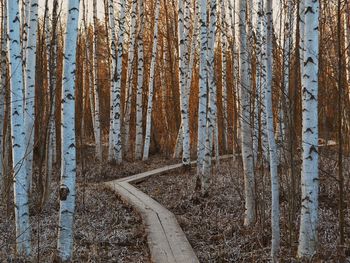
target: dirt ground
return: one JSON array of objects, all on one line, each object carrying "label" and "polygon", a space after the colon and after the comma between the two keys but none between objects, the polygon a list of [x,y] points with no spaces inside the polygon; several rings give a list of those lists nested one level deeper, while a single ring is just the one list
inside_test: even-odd
[{"label": "dirt ground", "polygon": [[[265,205],[265,214],[257,208],[258,221],[254,227],[247,228],[243,226],[244,209],[243,188],[243,179],[241,167],[232,161],[221,162],[220,168],[215,170],[211,180],[211,185],[208,196],[204,198],[194,192],[196,182],[195,169],[186,173],[170,173],[152,178],[142,183],[137,186],[173,212],[176,216],[201,262],[269,262],[271,232],[269,218],[270,209],[269,184],[265,184],[265,203],[263,204],[261,196],[264,190],[258,187],[260,198],[259,206]],[[330,177],[326,175],[327,171],[332,171],[332,165],[326,166],[322,165],[321,182],[319,244],[320,242],[319,254],[314,257],[313,262],[350,262],[350,247],[339,251],[337,244],[338,236],[336,195],[337,183]],[[281,192],[281,252],[280,257],[282,262],[298,262],[296,256],[298,229],[298,216],[296,216],[292,223],[294,230],[289,232],[290,225],[287,220],[288,216],[286,189],[282,187]],[[350,212],[348,207],[346,211],[347,237],[350,237]],[[289,233],[293,233],[291,244]],[[299,215],[299,207],[294,214]]]}]

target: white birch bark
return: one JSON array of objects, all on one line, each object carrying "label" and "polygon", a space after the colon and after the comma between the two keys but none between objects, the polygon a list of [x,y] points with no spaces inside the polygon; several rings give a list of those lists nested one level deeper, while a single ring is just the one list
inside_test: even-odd
[{"label": "white birch bark", "polygon": [[49,147],[49,151],[50,160],[48,163],[49,176],[50,174],[50,166],[52,170],[52,168],[57,159],[56,152],[57,154],[56,139],[56,124],[55,120],[56,104],[56,99],[57,77],[57,65],[58,43],[58,9],[59,5],[58,0],[53,0],[52,19],[53,23],[52,28],[52,43],[50,46],[50,60],[49,58],[50,64],[49,66],[50,70],[50,78],[51,108],[49,128],[49,141],[50,139]]},{"label": "white birch bark", "polygon": [[23,92],[24,88],[23,77],[23,67],[21,54],[20,27],[21,22],[19,8],[19,1],[9,0],[7,1],[8,13],[8,28],[9,54],[9,73],[11,77],[10,81],[11,123],[12,153],[14,177],[14,194],[15,210],[16,232],[16,250],[19,255],[31,256],[31,247],[30,243],[31,239],[31,229],[29,221],[29,210],[28,189],[29,191],[28,178],[24,164],[25,152],[26,154],[25,136],[26,132],[24,124],[24,99]]},{"label": "white birch bark", "polygon": [[34,136],[34,132],[35,108],[35,89],[36,57],[37,39],[38,17],[38,0],[31,0],[30,4],[28,32],[28,39],[26,49],[26,56],[25,79],[25,108],[24,121],[26,133],[25,134],[25,145],[26,149],[25,166],[25,170],[26,170],[30,188],[32,183],[33,157]]},{"label": "white birch bark", "polygon": [[[121,0],[120,7],[118,39],[117,49],[114,47],[113,49],[113,43],[112,44],[112,54],[115,61],[115,71],[113,74],[113,84],[112,95],[113,101],[112,105],[113,117],[113,130],[112,128],[113,136],[113,154],[116,162],[121,164],[122,160],[122,147],[121,124],[121,88],[122,72],[123,48],[125,29],[125,0]],[[112,27],[112,42],[114,41],[114,46],[117,40],[115,31],[114,26],[114,9],[113,2],[114,1],[110,0],[109,13],[110,11],[110,23]]]},{"label": "white birch bark", "polygon": [[144,70],[144,44],[143,40],[144,30],[144,0],[139,0],[139,6],[138,10],[139,16],[139,30],[137,42],[138,46],[138,62],[137,73],[137,87],[136,110],[136,129],[135,150],[135,159],[139,161],[142,157],[143,135],[143,92]]},{"label": "white birch bark", "polygon": [[155,67],[157,56],[158,34],[159,15],[160,11],[160,0],[157,0],[156,5],[155,16],[154,29],[153,40],[152,55],[150,71],[149,89],[148,96],[147,116],[146,119],[146,127],[145,138],[143,154],[143,161],[148,160],[149,156],[150,141],[151,133],[152,116],[153,100],[154,91],[155,71]]},{"label": "white birch bark", "polygon": [[217,10],[216,6],[217,4],[216,0],[210,0],[210,20],[208,40],[207,68],[208,75],[209,89],[209,93],[207,119],[207,129],[205,149],[205,156],[203,166],[203,174],[201,182],[202,194],[204,194],[208,191],[210,173],[213,154],[213,141],[215,133],[216,125],[217,110],[216,103],[216,85],[214,73],[214,64],[215,58],[214,53],[215,43],[217,15],[216,14]]},{"label": "white birch bark", "polygon": [[272,93],[273,61],[273,21],[272,0],[266,0],[265,4],[266,6],[265,8],[267,24],[266,59],[266,64],[267,80],[265,100],[267,124],[267,129],[269,149],[269,158],[271,181],[271,195],[272,199],[271,208],[271,227],[272,231],[271,250],[271,257],[273,262],[278,262],[278,257],[280,246],[280,227],[279,222],[280,218],[279,199],[279,191],[278,162],[277,148],[275,140],[274,125],[274,121],[272,105]]},{"label": "white birch bark", "polygon": [[179,74],[180,96],[181,117],[181,121],[182,139],[177,141],[182,143],[182,163],[186,166],[190,165],[190,139],[189,116],[189,89],[190,83],[189,76],[189,72],[187,72],[188,66],[186,62],[188,58],[188,28],[189,4],[187,0],[179,0],[178,9],[178,20],[179,60]]},{"label": "white birch bark", "polygon": [[92,72],[93,80],[92,104],[93,106],[92,111],[93,121],[93,125],[96,147],[96,153],[97,157],[100,162],[102,161],[102,136],[101,132],[100,109],[99,89],[98,76],[98,59],[97,55],[98,45],[97,38],[98,40],[98,32],[97,27],[98,29],[97,6],[97,0],[93,0],[93,8],[94,34],[93,53],[93,57],[92,62],[93,68]]},{"label": "white birch bark", "polygon": [[109,131],[108,154],[108,161],[111,162],[115,160],[114,141],[114,135],[117,131],[114,131],[114,114],[115,110],[113,104],[116,98],[113,90],[115,77],[116,68],[117,46],[117,40],[115,28],[115,22],[114,5],[113,0],[109,0],[104,3],[107,4],[106,11],[108,14],[108,36],[110,43],[109,42],[110,50],[110,106],[110,116]]},{"label": "white birch bark", "polygon": [[316,253],[317,245],[318,209],[319,178],[318,171],[318,69],[319,39],[319,0],[305,0],[305,31],[302,37],[304,40],[305,49],[303,57],[302,94],[302,163],[301,186],[302,193],[301,206],[301,217],[299,237],[298,256],[301,257],[310,258]]},{"label": "white birch bark", "polygon": [[252,141],[252,133],[250,119],[250,95],[249,64],[248,46],[246,25],[247,21],[246,16],[247,11],[246,8],[247,4],[246,0],[239,0],[239,28],[240,50],[239,62],[240,66],[240,95],[241,103],[240,107],[241,117],[241,129],[242,151],[243,166],[244,170],[245,194],[245,214],[244,225],[252,225],[255,221],[255,203],[253,162]]},{"label": "white birch bark", "polygon": [[79,0],[69,0],[67,6],[68,13],[66,23],[67,27],[65,35],[64,60],[63,73],[63,80],[61,110],[61,140],[62,146],[61,177],[59,195],[60,193],[60,206],[58,232],[58,240],[57,244],[58,256],[62,262],[67,262],[72,259],[73,243],[73,226],[75,210],[76,182],[76,149],[75,126],[75,83],[76,61],[76,52],[78,32],[79,12]]},{"label": "white birch bark", "polygon": [[203,172],[203,164],[205,155],[206,133],[206,126],[207,104],[207,85],[208,81],[207,62],[208,40],[207,25],[207,0],[201,0],[200,3],[200,54],[199,93],[198,121],[198,129],[197,152],[197,174],[201,179]]},{"label": "white birch bark", "polygon": [[137,8],[138,0],[132,0],[131,21],[130,37],[129,46],[128,59],[127,76],[126,89],[124,119],[123,126],[124,124],[124,136],[123,141],[125,154],[127,154],[129,150],[130,124],[131,114],[133,86],[134,80],[133,82],[134,77],[133,70],[135,54],[135,47],[137,27],[136,23],[137,17]]}]

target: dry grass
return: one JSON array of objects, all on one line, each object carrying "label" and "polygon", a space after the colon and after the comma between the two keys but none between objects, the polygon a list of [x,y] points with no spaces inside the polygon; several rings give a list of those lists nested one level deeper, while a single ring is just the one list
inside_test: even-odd
[{"label": "dry grass", "polygon": [[[96,185],[79,185],[78,190],[75,220],[74,227],[74,262],[149,262],[149,254],[143,225],[140,217],[128,206],[124,204],[109,190]],[[42,212],[34,214],[34,209],[32,206],[31,217],[33,256],[33,262],[52,262],[53,256],[56,248],[58,216],[59,205],[57,199],[57,187],[54,187],[55,190],[51,193],[50,201]],[[5,215],[4,207],[0,207],[0,233],[1,237],[0,242],[0,262],[17,262],[15,255],[15,234],[13,214]]]},{"label": "dry grass", "polygon": [[[255,227],[243,228],[244,206],[242,172],[236,163],[224,162],[211,178],[211,185],[208,196],[203,198],[194,193],[196,177],[194,171],[187,173],[171,173],[153,178],[137,186],[164,205],[176,215],[180,224],[197,254],[201,262],[269,262],[270,244],[270,231],[269,220],[270,206],[268,190],[270,186],[266,182],[265,204],[266,208],[264,214],[258,209],[258,221]],[[319,253],[312,262],[346,262],[344,254],[348,256],[348,262],[350,262],[349,248],[339,252],[337,244],[338,237],[336,195],[337,184],[330,178],[323,175],[321,179],[320,220],[320,246]],[[281,242],[281,262],[298,262],[295,256],[298,242],[289,243],[289,232],[287,220],[287,208],[288,200],[284,196],[281,200],[281,229],[282,233]],[[348,207],[346,215],[346,222],[350,227],[350,212]],[[293,223],[294,229],[298,230],[298,216]],[[261,199],[261,186],[257,188]],[[350,231],[347,227],[347,236],[350,237]],[[295,231],[293,236],[297,238],[297,231]],[[322,165],[323,169],[330,169]]]}]

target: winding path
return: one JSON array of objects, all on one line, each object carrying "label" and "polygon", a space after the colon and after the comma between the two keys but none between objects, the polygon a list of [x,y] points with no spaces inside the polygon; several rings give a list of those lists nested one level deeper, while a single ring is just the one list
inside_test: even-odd
[{"label": "winding path", "polygon": [[[168,172],[183,168],[181,164],[175,164],[124,178],[105,183],[110,188],[114,191],[125,201],[137,210],[141,215],[145,225],[148,243],[150,250],[152,262],[159,263],[197,263],[199,261],[184,233],[177,221],[175,215],[153,199],[135,187],[130,184],[135,183],[139,183],[151,176],[159,175]],[[232,155],[220,156],[220,159],[225,159],[232,158]],[[190,164],[195,165],[196,161]]]}]

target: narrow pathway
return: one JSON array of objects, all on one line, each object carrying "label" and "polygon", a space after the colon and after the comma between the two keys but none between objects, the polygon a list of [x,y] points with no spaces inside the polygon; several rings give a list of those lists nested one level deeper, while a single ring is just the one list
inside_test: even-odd
[{"label": "narrow pathway", "polygon": [[[118,194],[125,201],[136,209],[140,213],[145,224],[148,243],[150,249],[152,262],[159,263],[195,263],[199,262],[197,257],[194,252],[183,231],[179,225],[174,214],[150,197],[135,187],[130,184],[141,182],[151,176],[162,174],[166,172],[173,171],[182,168],[182,164],[175,164],[139,174],[105,183],[110,188]],[[224,159],[232,158],[232,155],[226,155],[219,158]],[[195,161],[190,164],[195,165]]]}]

